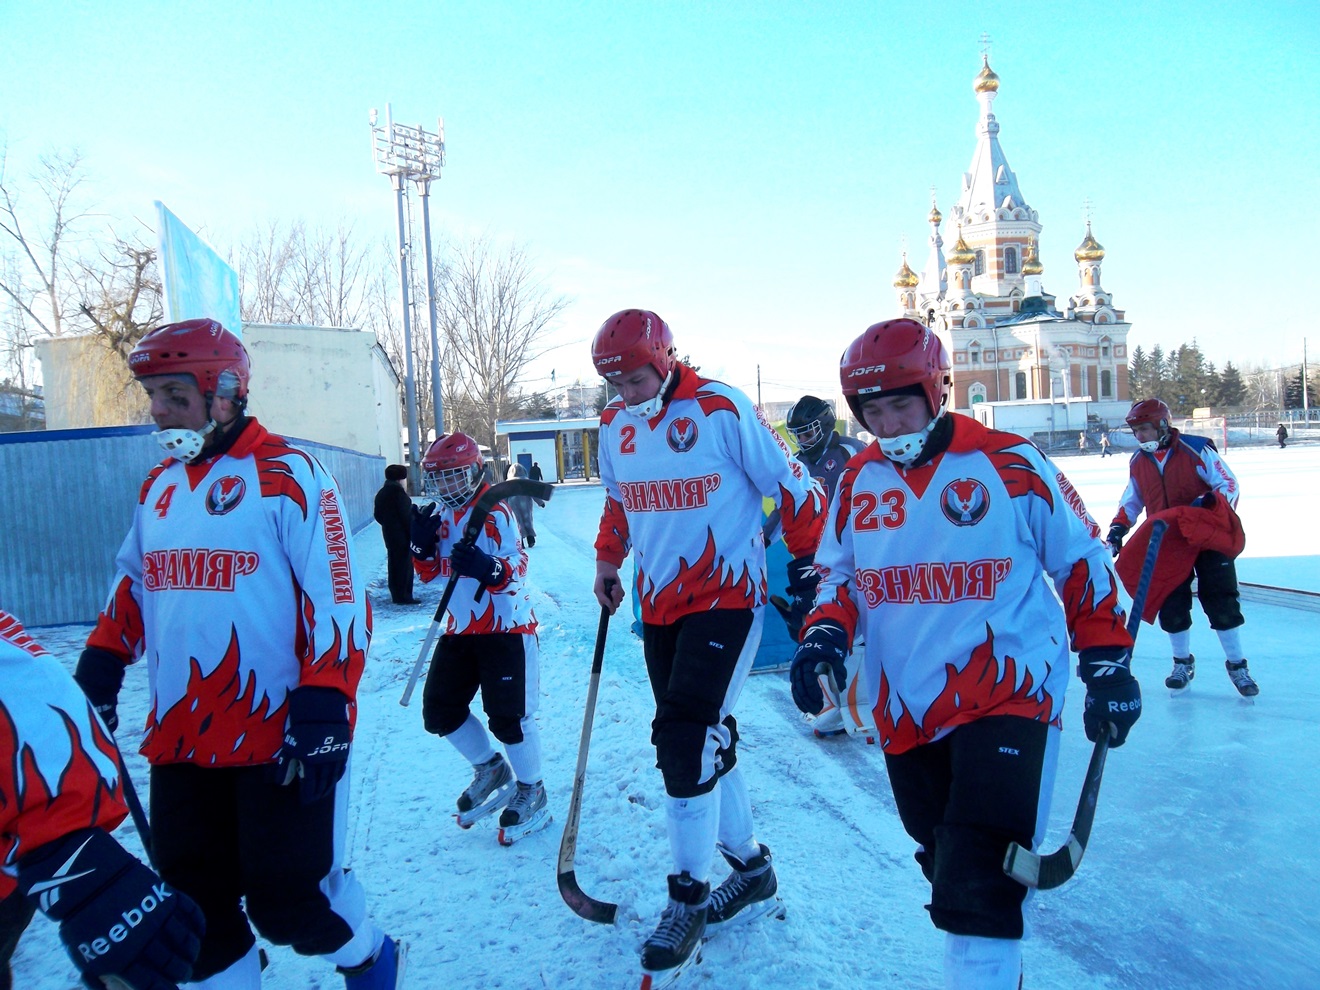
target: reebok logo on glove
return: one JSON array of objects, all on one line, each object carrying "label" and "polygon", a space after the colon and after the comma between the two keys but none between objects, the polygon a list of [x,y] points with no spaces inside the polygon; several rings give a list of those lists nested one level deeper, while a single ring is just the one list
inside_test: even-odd
[{"label": "reebok logo on glove", "polygon": [[1119,712],[1140,712],[1142,705],[1141,700],[1139,697],[1132,701],[1118,701],[1110,700],[1107,706],[1107,710],[1112,713]]},{"label": "reebok logo on glove", "polygon": [[151,885],[151,893],[144,897],[137,908],[132,908],[120,913],[124,923],[113,925],[105,935],[77,945],[77,951],[85,962],[91,963],[110,952],[114,946],[125,941],[133,929],[137,928],[145,919],[168,899],[175,895],[163,882],[157,882]]}]

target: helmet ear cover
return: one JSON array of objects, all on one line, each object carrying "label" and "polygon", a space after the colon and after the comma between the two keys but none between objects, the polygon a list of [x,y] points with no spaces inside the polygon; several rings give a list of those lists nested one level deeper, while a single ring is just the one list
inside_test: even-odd
[{"label": "helmet ear cover", "polygon": [[194,319],[160,326],[143,337],[129,354],[129,370],[138,379],[163,375],[190,376],[207,400],[216,397],[231,399],[241,409],[245,407],[250,377],[250,358],[241,340],[214,319]]}]

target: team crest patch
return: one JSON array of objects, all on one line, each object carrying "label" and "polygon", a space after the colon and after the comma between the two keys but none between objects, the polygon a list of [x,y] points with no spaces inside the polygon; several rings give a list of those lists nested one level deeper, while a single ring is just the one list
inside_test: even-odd
[{"label": "team crest patch", "polygon": [[245,483],[242,478],[235,476],[226,476],[216,481],[208,491],[205,502],[208,513],[214,515],[224,515],[234,509],[241,501],[245,493]]},{"label": "team crest patch", "polygon": [[977,480],[964,478],[953,481],[945,487],[941,495],[940,504],[945,517],[956,526],[970,526],[979,523],[987,513],[989,505],[989,494],[984,484]]},{"label": "team crest patch", "polygon": [[666,438],[668,444],[673,451],[681,453],[691,450],[696,442],[698,433],[695,421],[686,417],[679,417],[672,422],[667,429]]}]

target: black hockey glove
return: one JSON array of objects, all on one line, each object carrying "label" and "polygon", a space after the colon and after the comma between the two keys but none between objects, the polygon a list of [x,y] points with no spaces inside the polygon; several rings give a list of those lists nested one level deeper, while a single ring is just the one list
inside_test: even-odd
[{"label": "black hockey glove", "polygon": [[286,786],[298,778],[301,803],[309,804],[330,795],[345,771],[350,749],[348,699],[342,692],[330,687],[302,686],[289,692],[287,724],[282,746],[277,758],[279,784]]},{"label": "black hockey glove", "polygon": [[117,698],[123,681],[125,665],[121,659],[108,651],[93,646],[83,649],[76,667],[74,678],[109,731],[113,733],[117,727]]},{"label": "black hockey glove", "polygon": [[190,979],[205,928],[202,912],[187,896],[166,885],[157,874],[128,853],[100,827],[76,830],[29,853],[18,864],[18,888],[51,919],[58,922],[61,940],[88,987],[104,989],[101,977],[116,976],[136,990],[173,990]]},{"label": "black hockey glove", "polygon": [[474,545],[465,541],[460,541],[451,552],[450,560],[452,569],[458,574],[476,579],[482,586],[491,586],[499,583],[504,576],[505,566],[501,560],[493,557]]},{"label": "black hockey glove", "polygon": [[525,546],[528,548],[532,548],[535,546],[536,538],[534,533],[532,534],[528,534],[524,541]]},{"label": "black hockey glove", "polygon": [[792,640],[796,643],[800,640],[803,621],[814,606],[820,579],[819,573],[814,569],[814,553],[790,560],[788,567],[788,580],[787,589],[790,599],[790,611],[785,620]]},{"label": "black hockey glove", "polygon": [[437,507],[436,503],[428,503],[421,509],[414,503],[411,508],[412,516],[410,526],[410,551],[414,557],[425,560],[434,557],[438,540],[438,520],[435,515]]},{"label": "black hockey glove", "polygon": [[804,714],[818,715],[824,707],[824,701],[816,671],[818,664],[824,662],[830,665],[837,689],[842,692],[847,680],[845,660],[849,647],[843,629],[833,622],[821,622],[808,629],[792,660],[790,680],[794,702]]},{"label": "black hockey glove", "polygon": [[1196,498],[1191,502],[1191,506],[1212,509],[1215,505],[1216,499],[1216,495],[1214,491],[1209,491]]},{"label": "black hockey glove", "polygon": [[1130,672],[1130,651],[1120,647],[1090,647],[1079,651],[1078,675],[1086,685],[1083,719],[1087,739],[1094,742],[1101,736],[1103,723],[1110,723],[1114,730],[1109,746],[1116,748],[1124,743],[1131,728],[1141,716],[1142,703],[1139,684]]},{"label": "black hockey glove", "polygon": [[1117,558],[1122,550],[1124,538],[1129,531],[1129,527],[1119,524],[1113,524],[1110,528],[1106,540],[1106,542],[1110,549],[1112,557]]}]

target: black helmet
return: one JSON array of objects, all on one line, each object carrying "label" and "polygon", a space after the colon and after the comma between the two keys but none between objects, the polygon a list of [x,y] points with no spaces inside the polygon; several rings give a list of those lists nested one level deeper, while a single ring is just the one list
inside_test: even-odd
[{"label": "black helmet", "polygon": [[832,409],[823,399],[810,395],[803,395],[793,406],[788,415],[786,425],[802,453],[813,460],[823,450],[835,428],[836,418]]}]

